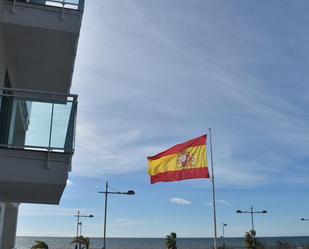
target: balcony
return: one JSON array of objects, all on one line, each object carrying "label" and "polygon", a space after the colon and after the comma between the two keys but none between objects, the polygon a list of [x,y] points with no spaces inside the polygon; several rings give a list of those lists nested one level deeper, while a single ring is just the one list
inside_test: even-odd
[{"label": "balcony", "polygon": [[47,6],[51,6],[61,8],[78,10],[83,11],[84,5],[84,0],[8,0],[14,3],[15,6],[17,2],[18,3],[23,3],[40,5]]},{"label": "balcony", "polygon": [[12,77],[12,88],[64,93],[68,94],[70,90],[73,71],[79,36],[83,12],[83,1],[79,0],[54,0],[50,1],[36,0],[26,0],[20,1],[4,0],[2,19],[2,29],[4,49],[6,55],[9,75]]},{"label": "balcony", "polygon": [[4,0],[3,20],[1,21],[5,24],[12,24],[46,29],[65,32],[79,33],[80,29],[81,23],[84,7],[84,0],[51,0],[47,1],[43,0]]},{"label": "balcony", "polygon": [[58,94],[35,91],[20,90],[7,88],[2,88],[0,96],[0,201],[39,203],[48,203],[55,204],[59,203],[60,199],[68,178],[68,173],[71,169],[71,159],[74,152],[74,144],[75,128],[77,105],[77,95]]}]

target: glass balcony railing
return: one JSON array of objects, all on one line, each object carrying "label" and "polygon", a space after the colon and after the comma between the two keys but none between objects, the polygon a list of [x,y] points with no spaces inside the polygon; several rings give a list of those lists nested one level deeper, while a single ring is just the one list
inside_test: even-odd
[{"label": "glass balcony railing", "polygon": [[15,3],[18,2],[33,4],[49,6],[59,7],[63,8],[79,10],[83,10],[84,8],[84,0],[8,0]]},{"label": "glass balcony railing", "polygon": [[0,90],[0,146],[8,148],[29,149],[63,152],[73,153],[74,149],[75,127],[77,107],[77,95],[53,94],[42,92],[37,92],[4,88]]}]

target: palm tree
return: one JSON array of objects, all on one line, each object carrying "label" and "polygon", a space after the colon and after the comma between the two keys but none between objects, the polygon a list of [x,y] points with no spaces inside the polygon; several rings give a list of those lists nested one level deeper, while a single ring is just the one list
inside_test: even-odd
[{"label": "palm tree", "polygon": [[250,230],[248,233],[247,231],[245,235],[244,238],[245,236],[244,242],[247,248],[248,249],[255,249],[256,247],[257,242],[255,237],[256,235],[256,231],[254,230]]},{"label": "palm tree", "polygon": [[84,249],[89,249],[90,241],[91,240],[87,237],[86,237],[81,236],[77,237],[70,243],[73,244],[75,243],[79,245],[78,249],[79,248],[82,249],[86,248]]},{"label": "palm tree", "polygon": [[47,244],[43,241],[34,241],[37,243],[30,248],[32,249],[48,249],[49,248]]},{"label": "palm tree", "polygon": [[247,248],[248,249],[265,249],[265,244],[261,241],[257,240],[256,236],[256,232],[255,230],[251,230],[248,232],[246,232],[244,241]]},{"label": "palm tree", "polygon": [[171,234],[166,236],[166,240],[165,245],[166,243],[166,249],[177,249],[176,241],[177,239],[176,233],[172,232]]}]

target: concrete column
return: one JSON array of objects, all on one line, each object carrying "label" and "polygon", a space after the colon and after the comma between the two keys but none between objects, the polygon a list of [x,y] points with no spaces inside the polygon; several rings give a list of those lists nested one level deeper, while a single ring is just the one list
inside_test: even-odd
[{"label": "concrete column", "polygon": [[[6,65],[4,53],[3,44],[2,29],[0,29],[0,87],[3,87],[4,83],[4,79],[5,75]],[[2,12],[3,4],[3,0],[0,0],[0,24],[2,27],[2,16],[3,10]]]},{"label": "concrete column", "polygon": [[[2,234],[3,228],[4,219],[5,203],[0,202],[0,241],[2,241],[2,236],[3,238]],[[1,245],[0,248],[1,249]]]},{"label": "concrete column", "polygon": [[0,227],[2,224],[2,228],[0,231],[0,239],[1,237],[0,244],[0,249],[11,249],[15,247],[15,243],[16,233],[18,214],[18,210],[19,204],[13,203],[6,203],[1,205],[0,222]]}]

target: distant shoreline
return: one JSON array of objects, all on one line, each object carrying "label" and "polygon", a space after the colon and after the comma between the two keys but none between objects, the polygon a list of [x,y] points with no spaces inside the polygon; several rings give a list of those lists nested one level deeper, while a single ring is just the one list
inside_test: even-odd
[{"label": "distant shoreline", "polygon": [[[70,236],[41,236],[23,235],[18,235],[15,237],[20,237],[39,238],[71,238],[75,237],[74,235]],[[300,238],[304,238],[308,237],[309,239],[309,235],[299,235],[295,236],[257,236],[257,238]],[[165,239],[165,237],[108,237],[108,239]],[[213,239],[213,237],[178,237],[178,239]],[[225,237],[225,239],[239,239],[244,237]],[[104,236],[100,237],[91,237],[91,235],[89,238],[96,239],[100,239]],[[220,236],[216,239],[220,240]]]},{"label": "distant shoreline", "polygon": [[[165,249],[165,237],[147,238],[135,238],[113,237],[107,239],[108,249]],[[61,237],[43,236],[39,237],[35,236],[18,236],[16,240],[16,248],[23,249],[29,249],[34,244],[36,240],[40,240],[44,241],[53,249],[73,249],[72,244],[71,244],[73,237]],[[280,236],[276,237],[258,237],[258,240],[262,242],[265,246],[265,249],[277,249],[278,241],[282,242],[283,245],[287,245],[291,249],[309,249],[309,236]],[[213,238],[194,238],[182,237],[177,239],[177,245],[178,249],[213,249]],[[226,249],[244,249],[244,237],[234,237],[230,238],[225,238]],[[102,249],[103,237],[90,237],[90,249]],[[221,238],[218,238],[218,246],[222,245],[223,241]]]}]

